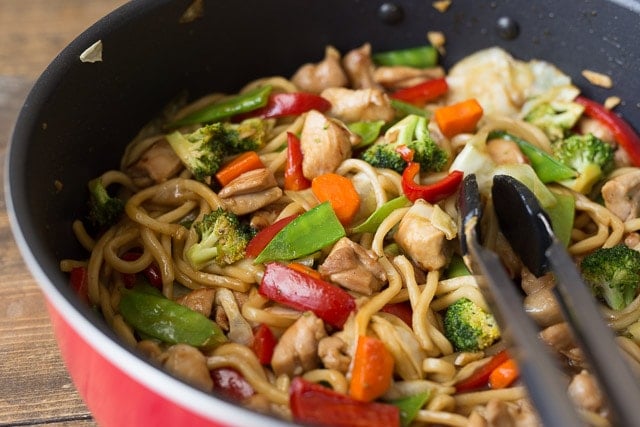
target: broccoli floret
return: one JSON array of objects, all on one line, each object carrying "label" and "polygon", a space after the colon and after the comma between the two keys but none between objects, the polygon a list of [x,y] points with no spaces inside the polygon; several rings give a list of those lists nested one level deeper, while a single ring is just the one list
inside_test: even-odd
[{"label": "broccoli floret", "polygon": [[630,248],[623,244],[619,244],[610,248],[601,248],[584,257],[580,265],[582,275],[585,281],[591,288],[594,295],[604,300],[614,311],[622,309],[632,302],[636,296],[640,287],[640,252]]},{"label": "broccoli floret", "polygon": [[579,104],[573,102],[553,101],[540,104],[531,110],[525,117],[525,121],[529,122],[538,127],[548,136],[551,141],[557,141],[563,139],[569,130],[574,127],[584,111],[584,107]]},{"label": "broccoli floret", "polygon": [[489,346],[500,338],[500,331],[494,316],[484,310],[468,298],[463,297],[452,304],[447,308],[444,318],[444,332],[446,337],[453,345],[457,351],[476,351],[481,350]]},{"label": "broccoli floret", "polygon": [[573,135],[565,139],[556,142],[553,146],[553,154],[564,164],[572,168],[578,172],[578,176],[570,180],[562,181],[561,184],[578,192],[585,194],[590,192],[594,184],[603,178],[614,166],[614,148],[610,145],[591,134],[584,135]]},{"label": "broccoli floret", "polygon": [[410,114],[389,128],[385,133],[384,138],[367,148],[360,156],[363,160],[375,167],[392,169],[399,173],[403,172],[407,165],[401,152],[409,150],[413,151],[413,161],[419,163],[423,172],[442,170],[448,161],[448,154],[437,145],[429,135],[426,118]]},{"label": "broccoli floret", "polygon": [[116,197],[109,195],[105,186],[100,177],[89,181],[88,186],[90,195],[89,204],[89,211],[88,218],[93,225],[103,228],[108,227],[116,223],[121,216],[124,210],[124,201]]},{"label": "broccoli floret", "polygon": [[200,269],[209,264],[214,263],[222,266],[234,263],[244,257],[247,244],[255,234],[253,229],[240,221],[237,215],[222,208],[218,209],[207,214],[199,221],[195,221],[192,225],[199,237],[198,242],[189,247],[186,252],[186,257],[195,269]]},{"label": "broccoli floret", "polygon": [[177,131],[167,135],[166,138],[173,149],[186,167],[193,175],[198,180],[205,181],[211,177],[220,167],[223,161],[225,154],[225,147],[223,143],[226,132],[222,123],[217,123],[202,127],[190,134],[183,134]]},{"label": "broccoli floret", "polygon": [[265,145],[269,134],[274,124],[274,120],[265,120],[257,118],[249,118],[237,124],[225,123],[224,127],[227,132],[225,144],[229,154],[235,154],[250,151],[257,151]]}]

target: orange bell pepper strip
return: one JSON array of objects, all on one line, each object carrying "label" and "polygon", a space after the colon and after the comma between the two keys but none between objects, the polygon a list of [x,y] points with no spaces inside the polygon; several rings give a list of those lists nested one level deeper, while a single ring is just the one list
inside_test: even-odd
[{"label": "orange bell pepper strip", "polygon": [[483,114],[482,106],[474,99],[468,99],[468,100],[436,109],[434,113],[434,118],[442,133],[448,138],[450,138],[458,134],[473,131]]},{"label": "orange bell pepper strip", "polygon": [[488,381],[490,388],[495,389],[505,388],[512,384],[519,376],[519,370],[515,359],[509,358],[494,369],[491,373]]},{"label": "orange bell pepper strip", "polygon": [[294,134],[290,132],[287,132],[287,155],[284,173],[284,189],[287,190],[298,191],[306,189],[311,186],[311,182],[303,174],[302,165],[303,155],[301,149],[299,138]]},{"label": "orange bell pepper strip", "polygon": [[215,175],[220,184],[224,186],[231,182],[234,179],[246,172],[256,169],[264,168],[265,167],[257,153],[254,151],[248,151],[241,154],[222,167]]},{"label": "orange bell pepper strip", "polygon": [[358,339],[351,376],[351,380],[349,390],[349,395],[353,398],[360,401],[370,402],[383,395],[387,390],[391,384],[393,375],[394,364],[394,360],[382,341],[376,338],[367,336],[360,336]]},{"label": "orange bell pepper strip", "polygon": [[336,215],[342,224],[346,225],[350,223],[358,212],[360,205],[360,197],[355,188],[351,180],[343,176],[333,173],[327,173],[312,179],[311,186],[312,191],[316,197],[321,202],[329,201]]}]

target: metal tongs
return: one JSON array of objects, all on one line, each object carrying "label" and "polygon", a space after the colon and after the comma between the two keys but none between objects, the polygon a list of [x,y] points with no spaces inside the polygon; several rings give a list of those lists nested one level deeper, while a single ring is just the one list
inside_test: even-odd
[{"label": "metal tongs", "polygon": [[[589,289],[583,282],[573,260],[553,233],[550,220],[531,191],[515,178],[505,175],[496,175],[493,179],[492,193],[493,205],[501,231],[526,267],[538,277],[549,271],[554,273],[556,281],[554,291],[564,318],[585,355],[614,416],[615,425],[631,426],[640,424],[640,387],[637,379],[622,356],[615,341],[613,332],[608,328]],[[485,277],[480,282],[482,292],[503,330],[503,335],[513,346],[509,353],[517,360],[523,381],[544,425],[575,426],[586,424],[575,409],[566,392],[567,384],[563,382],[560,369],[550,350],[539,338],[539,329],[523,308],[523,295],[509,277],[498,256],[492,251],[482,246],[480,223],[483,211],[481,199],[475,175],[469,174],[463,181],[458,201],[461,214],[460,232],[461,250],[466,263],[474,271],[478,271]]]}]

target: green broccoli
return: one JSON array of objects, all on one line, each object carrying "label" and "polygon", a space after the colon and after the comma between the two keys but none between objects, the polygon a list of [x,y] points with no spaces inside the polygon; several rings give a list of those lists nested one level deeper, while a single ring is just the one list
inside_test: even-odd
[{"label": "green broccoli", "polygon": [[257,151],[265,145],[269,134],[274,124],[274,120],[265,120],[258,118],[248,118],[237,124],[227,123],[223,125],[226,132],[225,145],[229,154],[236,154],[248,151]]},{"label": "green broccoli", "polygon": [[91,223],[102,228],[109,227],[118,221],[124,210],[124,201],[116,197],[109,195],[105,186],[100,177],[88,181],[88,186],[90,195],[89,204],[89,211],[88,218]]},{"label": "green broccoli", "polygon": [[210,263],[214,263],[222,266],[234,263],[244,257],[247,244],[255,234],[253,229],[246,224],[241,222],[237,215],[222,208],[218,209],[207,214],[199,221],[195,221],[192,225],[199,237],[198,242],[189,247],[186,252],[186,257],[193,267],[199,270]]},{"label": "green broccoli", "polygon": [[551,141],[557,141],[562,139],[566,136],[568,131],[573,128],[583,113],[584,109],[581,105],[573,102],[553,101],[539,104],[530,111],[524,118],[524,120],[538,127],[548,136]]},{"label": "green broccoli", "polygon": [[637,294],[640,287],[640,252],[630,248],[623,244],[619,244],[610,248],[601,248],[585,256],[580,265],[582,277],[591,288],[594,295],[604,300],[613,310],[621,310],[633,301]]},{"label": "green broccoli", "polygon": [[572,168],[578,172],[578,177],[560,182],[561,184],[578,192],[585,194],[590,192],[594,184],[601,180],[614,166],[614,148],[609,144],[590,134],[584,135],[573,135],[565,139],[555,142],[553,146],[553,154],[560,162]]},{"label": "green broccoli", "polygon": [[403,149],[413,150],[413,161],[419,163],[423,172],[432,171],[439,171],[444,168],[448,160],[448,154],[436,144],[431,138],[428,131],[426,118],[410,114],[389,128],[384,134],[384,138],[367,148],[360,156],[363,160],[375,167],[392,169],[399,173],[403,172],[408,164],[401,153]]},{"label": "green broccoli", "polygon": [[488,347],[500,338],[500,331],[494,316],[484,310],[468,298],[464,297],[451,304],[447,309],[444,318],[444,332],[446,337],[453,345],[456,351],[478,351]]},{"label": "green broccoli", "polygon": [[222,123],[216,123],[199,128],[191,134],[183,134],[177,131],[167,135],[166,138],[173,149],[186,167],[198,181],[208,181],[213,174],[220,168],[226,153],[224,142],[225,129]]}]

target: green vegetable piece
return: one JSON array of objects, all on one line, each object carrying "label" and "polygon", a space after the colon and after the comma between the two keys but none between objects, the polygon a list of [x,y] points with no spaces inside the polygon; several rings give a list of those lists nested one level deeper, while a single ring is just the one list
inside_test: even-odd
[{"label": "green vegetable piece", "polygon": [[124,211],[125,202],[117,197],[109,195],[105,186],[100,177],[90,180],[88,186],[90,195],[89,204],[89,209],[88,219],[95,225],[106,228],[116,223],[120,218]]},{"label": "green vegetable piece", "polygon": [[413,114],[422,117],[426,118],[430,118],[430,112],[424,109],[415,106],[409,103],[394,99],[391,99],[391,105],[396,111],[399,116],[403,117],[407,115]]},{"label": "green vegetable piece", "polygon": [[429,45],[421,46],[376,53],[372,55],[373,62],[378,65],[389,66],[406,66],[418,68],[428,68],[437,65],[438,57],[438,52],[436,48]]},{"label": "green vegetable piece", "polygon": [[335,242],[346,235],[345,231],[328,201],[320,204],[296,218],[276,234],[273,238],[256,258],[254,263],[263,263],[278,260],[293,260],[311,254]]},{"label": "green vegetable piece", "polygon": [[498,138],[512,141],[517,144],[525,156],[529,159],[534,170],[543,183],[556,182],[574,178],[578,175],[575,170],[565,165],[552,156],[525,140],[516,136],[503,131],[494,131],[489,134],[488,139]]},{"label": "green vegetable piece", "polygon": [[567,247],[570,241],[575,215],[575,200],[574,196],[553,192],[556,199],[556,204],[545,209],[546,213],[549,215],[554,233],[559,240]]},{"label": "green vegetable piece", "polygon": [[258,87],[247,92],[214,104],[207,106],[188,115],[170,124],[168,128],[174,128],[187,125],[202,123],[210,123],[222,120],[242,113],[246,113],[264,106],[267,104],[269,96],[272,90],[272,86],[266,85]]},{"label": "green vegetable piece", "polygon": [[453,345],[456,351],[478,351],[488,347],[500,338],[500,331],[494,316],[490,313],[485,311],[471,300],[465,297],[462,297],[447,308],[444,318],[444,333],[446,337]]},{"label": "green vegetable piece", "polygon": [[401,208],[410,206],[411,202],[404,196],[400,196],[385,203],[371,214],[365,221],[352,229],[352,233],[360,233],[367,232],[371,233],[375,232],[383,220],[395,210]]},{"label": "green vegetable piece", "polygon": [[459,254],[454,254],[451,259],[451,260],[444,273],[444,277],[448,279],[458,277],[464,276],[471,275],[471,273],[464,262],[463,258]]},{"label": "green vegetable piece", "polygon": [[362,138],[362,141],[358,144],[358,148],[370,145],[380,136],[381,130],[385,123],[383,120],[378,120],[376,121],[365,121],[355,122],[348,125],[349,130],[358,135]]},{"label": "green vegetable piece", "polygon": [[223,343],[227,340],[224,334],[217,324],[203,315],[149,290],[137,286],[130,290],[124,290],[120,301],[119,310],[125,321],[141,334],[153,337],[169,344],[185,343],[200,348],[211,348]]},{"label": "green vegetable piece", "polygon": [[406,427],[411,424],[417,415],[419,410],[422,409],[430,397],[430,391],[427,391],[389,402],[396,406],[400,409],[401,426]]}]

